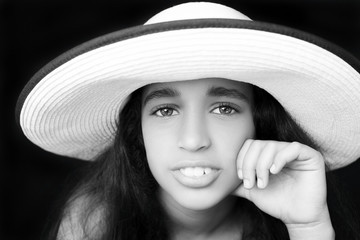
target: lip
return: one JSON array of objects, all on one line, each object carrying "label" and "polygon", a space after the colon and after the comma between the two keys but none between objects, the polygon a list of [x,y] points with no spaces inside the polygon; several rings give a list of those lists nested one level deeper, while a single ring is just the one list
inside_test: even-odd
[{"label": "lip", "polygon": [[[221,168],[217,166],[212,163],[201,161],[184,161],[176,164],[171,170],[171,172],[176,180],[182,185],[186,187],[193,188],[203,188],[207,187],[213,183],[219,176],[221,172]],[[211,168],[213,172],[198,177],[194,176],[195,177],[191,177],[183,175],[180,171],[181,168],[185,168],[187,167],[194,167]]]},{"label": "lip", "polygon": [[173,171],[180,170],[181,168],[192,167],[201,167],[205,168],[208,167],[216,170],[220,170],[220,167],[215,164],[211,162],[205,161],[198,161],[191,160],[187,161],[182,161],[175,164],[171,169]]}]

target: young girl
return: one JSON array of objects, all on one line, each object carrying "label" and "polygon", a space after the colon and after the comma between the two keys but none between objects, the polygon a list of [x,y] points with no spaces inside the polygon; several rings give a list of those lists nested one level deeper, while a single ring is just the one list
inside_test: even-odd
[{"label": "young girl", "polygon": [[48,151],[90,161],[83,177],[67,198],[58,220],[49,235],[50,239],[302,239],[359,238],[357,220],[346,216],[337,199],[332,200],[334,185],[327,183],[326,171],[348,165],[360,157],[360,107],[360,64],[355,58],[337,47],[314,36],[285,27],[252,21],[241,13],[222,5],[211,3],[186,3],[166,10],[154,16],[144,25],[116,32],[88,42],[60,56],[37,73],[24,89],[19,99],[17,108],[18,120],[26,136],[36,144]]}]

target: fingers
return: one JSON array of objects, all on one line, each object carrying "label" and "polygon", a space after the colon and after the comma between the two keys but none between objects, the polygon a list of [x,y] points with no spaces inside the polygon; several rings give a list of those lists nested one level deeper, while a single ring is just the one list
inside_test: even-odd
[{"label": "fingers", "polygon": [[276,174],[280,172],[285,166],[288,163],[294,160],[299,158],[301,144],[296,142],[291,142],[293,143],[289,143],[280,151],[274,157],[273,163],[271,167],[270,171],[272,174]]},{"label": "fingers", "polygon": [[270,174],[277,174],[282,170],[287,163],[297,158],[299,153],[298,146],[300,144],[294,144],[282,142],[254,140],[248,139],[244,144],[239,153],[237,163],[239,179],[243,179],[243,184],[246,189],[250,189],[256,186],[261,189],[266,187],[268,185]]},{"label": "fingers", "polygon": [[257,187],[260,188],[265,188],[268,184],[269,180],[270,170],[274,163],[273,162],[274,157],[276,154],[276,147],[272,141],[264,146],[262,151],[259,156],[256,166],[257,183]]},{"label": "fingers", "polygon": [[240,179],[243,179],[243,173],[242,169],[243,163],[243,159],[244,159],[247,152],[252,142],[252,140],[248,139],[250,140],[246,140],[241,149],[238,156],[237,161],[238,175]]},{"label": "fingers", "polygon": [[262,146],[259,144],[254,144],[254,140],[247,140],[246,143],[249,146],[246,146],[247,148],[243,154],[243,158],[239,162],[243,164],[242,165],[238,171],[242,173],[242,177],[244,185],[247,188],[252,188],[254,185],[256,181],[255,176],[256,174],[255,169],[257,160],[261,151]]}]

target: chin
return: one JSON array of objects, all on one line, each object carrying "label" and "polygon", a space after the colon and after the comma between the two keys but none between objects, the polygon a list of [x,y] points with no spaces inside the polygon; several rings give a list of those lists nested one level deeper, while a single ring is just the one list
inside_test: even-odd
[{"label": "chin", "polygon": [[195,191],[190,193],[184,193],[180,196],[174,196],[174,198],[178,203],[181,206],[190,210],[199,211],[206,210],[212,208],[216,206],[225,199],[227,199],[229,195],[225,193],[223,194],[206,193],[206,191],[198,190]]}]

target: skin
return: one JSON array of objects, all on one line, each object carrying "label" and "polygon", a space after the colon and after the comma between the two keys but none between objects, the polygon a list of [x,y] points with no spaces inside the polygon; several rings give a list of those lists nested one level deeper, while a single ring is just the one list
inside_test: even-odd
[{"label": "skin", "polygon": [[295,142],[291,143],[271,141],[247,140],[244,144],[240,152],[237,160],[238,172],[239,176],[245,182],[233,193],[239,196],[247,198],[263,211],[274,217],[278,218],[284,222],[288,229],[291,239],[334,239],[335,237],[330,218],[326,200],[326,188],[325,167],[324,160],[321,154],[308,146]]},{"label": "skin", "polygon": [[[153,175],[160,185],[159,197],[173,222],[172,226],[174,239],[190,238],[195,239],[231,239],[239,236],[241,232],[241,225],[231,211],[234,204],[234,197],[243,197],[249,199],[263,211],[283,221],[288,228],[291,239],[332,239],[334,235],[326,202],[326,188],[324,160],[320,153],[309,147],[298,143],[252,140],[256,137],[252,114],[253,100],[251,85],[223,79],[212,78],[199,80],[152,84],[145,88],[143,99],[142,118],[142,129],[148,162]],[[201,167],[202,171],[211,167],[210,173],[199,176],[184,176],[183,170],[189,167]]]}]

